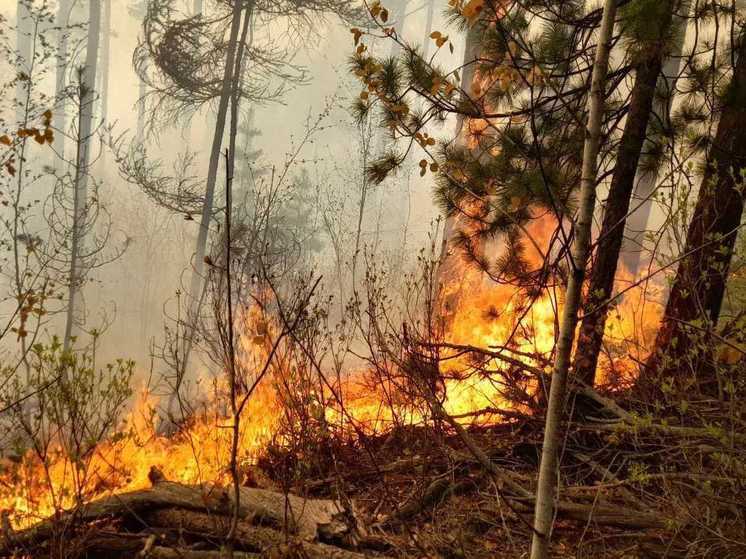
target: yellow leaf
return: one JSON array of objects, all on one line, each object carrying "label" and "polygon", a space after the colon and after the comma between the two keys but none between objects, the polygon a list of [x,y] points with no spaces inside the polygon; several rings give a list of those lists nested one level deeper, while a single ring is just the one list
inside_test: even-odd
[{"label": "yellow leaf", "polygon": [[4,135],[0,136],[0,144],[4,144],[4,145],[8,146],[12,145],[12,142],[9,136],[7,135]]},{"label": "yellow leaf", "polygon": [[475,23],[484,7],[485,0],[470,0],[464,7],[462,11],[462,15],[467,19],[470,25]]}]

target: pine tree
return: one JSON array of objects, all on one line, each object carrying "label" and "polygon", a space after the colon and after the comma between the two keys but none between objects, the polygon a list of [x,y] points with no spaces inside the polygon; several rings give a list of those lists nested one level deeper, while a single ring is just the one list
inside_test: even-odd
[{"label": "pine tree", "polygon": [[[584,135],[583,115],[589,88],[578,76],[589,75],[586,52],[594,43],[586,37],[600,20],[600,10],[585,15],[583,2],[537,2],[529,9],[517,2],[452,2],[452,20],[477,36],[479,59],[451,72],[422,57],[420,46],[404,45],[399,58],[381,58],[370,55],[360,30],[353,30],[358,50],[352,61],[352,69],[366,87],[356,105],[361,118],[375,108],[381,113],[381,126],[389,130],[393,138],[407,143],[402,151],[391,149],[368,168],[371,182],[377,185],[400,166],[414,143],[423,149],[425,158],[420,161],[421,174],[435,173],[435,197],[447,219],[447,254],[455,248],[496,283],[511,283],[534,295],[566,277],[567,271],[556,253],[566,251],[569,239],[562,223],[574,213]],[[540,247],[526,231],[529,223],[552,216],[556,232],[552,247]],[[464,123],[458,141],[437,141],[430,129],[453,113]],[[612,123],[622,109],[612,96],[616,86],[624,80],[632,68],[622,67],[612,73],[607,101],[612,109],[605,118]],[[430,40],[439,48],[451,47],[446,34],[435,30]],[[530,252],[543,253],[545,262],[538,266],[527,258]],[[506,249],[496,254],[489,250],[495,240],[505,241]],[[468,73],[475,77],[463,85],[460,78]],[[391,33],[384,23],[380,23],[384,33]]]},{"label": "pine tree", "polygon": [[[664,380],[669,380],[683,389],[689,383],[684,374],[687,363],[693,363],[698,383],[705,385],[715,382],[706,373],[711,370],[707,365],[708,349],[700,347],[701,332],[717,326],[720,315],[735,243],[742,220],[744,200],[744,174],[746,170],[746,43],[742,27],[731,35],[736,43],[731,46],[732,55],[725,57],[729,61],[735,59],[730,82],[720,96],[721,108],[716,132],[709,149],[705,171],[689,226],[684,247],[655,344],[656,350],[651,356],[639,380],[640,388],[659,390]],[[705,83],[718,79],[721,74],[715,71]]]},{"label": "pine tree", "polygon": [[605,204],[602,225],[598,236],[595,259],[593,263],[575,359],[575,374],[585,383],[593,386],[605,328],[606,319],[613,290],[619,256],[623,241],[626,221],[642,151],[653,109],[657,86],[664,61],[668,53],[668,46],[676,3],[671,1],[639,0],[623,10],[626,34],[631,46],[629,55],[635,67],[635,75],[624,128],[617,151],[614,170],[608,196]]}]

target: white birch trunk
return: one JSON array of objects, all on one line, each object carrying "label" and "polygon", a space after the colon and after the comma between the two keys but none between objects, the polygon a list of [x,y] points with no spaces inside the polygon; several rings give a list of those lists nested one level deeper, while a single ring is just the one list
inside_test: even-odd
[{"label": "white birch trunk", "polygon": [[102,44],[100,60],[101,72],[101,85],[100,89],[101,107],[101,121],[105,124],[108,120],[108,106],[109,84],[110,53],[111,37],[111,20],[112,0],[103,0],[103,22],[101,34]]},{"label": "white birch trunk", "polygon": [[93,109],[95,98],[94,86],[96,79],[101,21],[101,0],[89,0],[89,23],[85,66],[82,71],[80,81],[79,119],[77,143],[76,168],[74,185],[73,222],[69,279],[69,295],[64,342],[64,349],[70,349],[83,273],[82,251],[84,240],[85,221],[87,212],[87,187],[90,159],[91,140],[93,133]]},{"label": "white birch trunk", "polygon": [[55,147],[60,156],[54,160],[56,166],[63,164],[65,159],[65,142],[67,95],[65,94],[68,57],[69,31],[68,27],[71,8],[71,0],[60,0],[56,18],[57,34],[57,64],[55,80],[55,94],[56,106],[53,117],[53,126],[55,130]]},{"label": "white birch trunk", "polygon": [[597,160],[600,145],[605,83],[607,74],[611,40],[616,12],[616,0],[605,0],[594,65],[592,75],[586,136],[584,146],[581,180],[580,206],[576,225],[571,267],[560,324],[559,336],[549,395],[535,507],[534,526],[530,559],[544,559],[548,557],[554,513],[554,500],[558,474],[558,453],[561,436],[560,426],[565,402],[569,366],[575,335],[586,267],[590,252],[593,216],[596,196]]},{"label": "white birch trunk", "polygon": [[430,49],[432,42],[430,35],[432,31],[433,18],[434,14],[434,0],[427,0],[427,4],[425,20],[425,28],[423,44],[423,58],[427,60],[429,56]]}]

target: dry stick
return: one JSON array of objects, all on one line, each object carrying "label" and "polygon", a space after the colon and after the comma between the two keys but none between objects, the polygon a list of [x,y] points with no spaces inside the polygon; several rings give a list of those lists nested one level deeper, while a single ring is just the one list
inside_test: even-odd
[{"label": "dry stick", "polygon": [[[235,358],[232,289],[231,266],[231,234],[232,190],[232,166],[229,162],[229,150],[226,150],[226,190],[225,195],[226,205],[225,214],[226,262],[225,266],[226,274],[227,307],[228,321],[228,349],[230,384],[230,396],[231,410],[233,417],[230,463],[229,467],[232,479],[234,495],[233,512],[230,527],[226,537],[229,551],[229,556],[233,556],[233,540],[239,517],[240,497],[240,484],[237,458],[240,433],[240,417],[238,413],[237,400],[236,356]],[[236,106],[234,101],[232,119],[236,118],[235,112]],[[231,139],[231,149],[235,145],[235,135]],[[230,156],[236,156],[233,152]]]},{"label": "dry stick", "polygon": [[430,392],[427,397],[434,412],[447,422],[451,426],[468,449],[481,465],[495,477],[495,479],[519,495],[525,497],[530,497],[531,493],[522,486],[509,477],[509,471],[499,467],[491,461],[489,457],[482,448],[478,445],[461,424],[445,411],[439,401]]},{"label": "dry stick", "polygon": [[589,256],[592,224],[596,194],[597,157],[600,145],[605,82],[607,73],[611,40],[617,6],[615,0],[606,0],[604,4],[600,33],[592,76],[589,105],[589,113],[584,148],[581,181],[580,208],[574,247],[573,269],[568,282],[565,305],[563,309],[554,368],[552,375],[538,483],[530,559],[547,559],[555,506],[554,500],[557,477],[558,447],[561,436],[560,430],[562,414],[566,397],[568,370],[574,341],[586,264]]}]

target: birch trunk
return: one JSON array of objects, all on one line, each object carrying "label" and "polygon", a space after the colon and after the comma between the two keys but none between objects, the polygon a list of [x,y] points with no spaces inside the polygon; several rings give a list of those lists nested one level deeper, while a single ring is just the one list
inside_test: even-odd
[{"label": "birch trunk", "polygon": [[76,166],[73,197],[73,220],[69,279],[69,295],[65,329],[64,346],[66,350],[70,348],[75,319],[75,315],[83,274],[82,248],[87,208],[87,186],[90,158],[91,139],[93,132],[93,108],[95,97],[94,86],[96,79],[101,19],[101,0],[89,0],[89,24],[87,42],[86,60],[80,76],[79,121],[77,143]]},{"label": "birch trunk", "polygon": [[554,512],[554,499],[557,480],[558,452],[561,435],[560,425],[565,402],[568,372],[577,323],[582,289],[590,248],[592,224],[596,194],[597,159],[600,145],[602,118],[605,93],[604,88],[608,67],[611,40],[617,8],[615,0],[605,0],[594,65],[592,74],[587,127],[584,147],[581,179],[580,204],[571,263],[571,267],[560,324],[559,336],[551,382],[538,482],[534,521],[534,530],[531,547],[531,559],[544,559],[548,556]]},{"label": "birch trunk", "polygon": [[57,64],[55,80],[55,93],[56,107],[53,117],[53,125],[56,132],[55,137],[55,145],[60,157],[55,158],[55,165],[61,165],[65,161],[64,152],[65,144],[67,96],[65,92],[68,57],[69,31],[68,27],[71,8],[71,0],[60,0],[56,18],[57,34]]},{"label": "birch trunk", "polygon": [[423,43],[423,53],[422,55],[424,59],[428,58],[432,40],[430,36],[432,29],[434,10],[434,0],[426,0],[427,9],[425,19],[425,29]]},{"label": "birch trunk", "polygon": [[112,0],[104,0],[103,11],[102,44],[100,60],[101,70],[101,85],[100,89],[101,105],[101,121],[105,123],[108,121],[108,106],[109,84],[110,51],[111,39],[111,20]]}]

